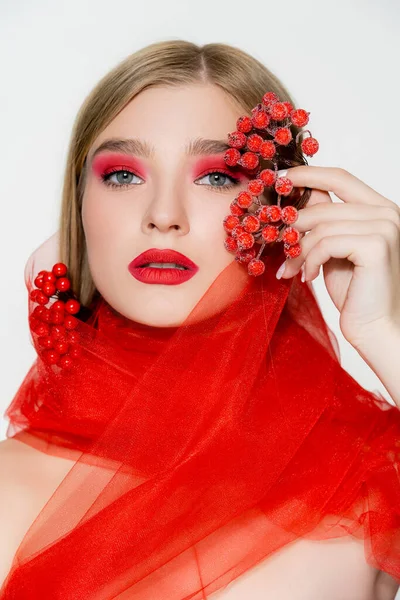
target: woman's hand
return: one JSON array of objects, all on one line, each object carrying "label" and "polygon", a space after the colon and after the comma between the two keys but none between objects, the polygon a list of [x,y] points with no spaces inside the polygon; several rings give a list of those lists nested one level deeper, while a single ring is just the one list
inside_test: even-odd
[{"label": "woman's hand", "polygon": [[[399,206],[377,192],[352,174],[341,168],[310,166],[301,166],[287,169],[287,176],[293,183],[294,187],[306,187],[313,188],[310,199],[305,208],[299,210],[298,220],[292,225],[301,233],[301,253],[297,258],[287,260],[283,278],[289,278],[295,275],[303,268],[306,282],[317,278],[322,264],[325,284],[331,298],[340,313],[340,326],[345,339],[355,347],[360,347],[364,339],[371,338],[371,331],[378,332],[381,325],[395,327],[400,331],[400,210]],[[342,202],[333,202],[328,191],[333,192]]]}]

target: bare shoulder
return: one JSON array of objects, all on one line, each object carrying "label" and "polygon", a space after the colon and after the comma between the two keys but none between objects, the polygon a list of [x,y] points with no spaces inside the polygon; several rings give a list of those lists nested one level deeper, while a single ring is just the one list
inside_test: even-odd
[{"label": "bare shoulder", "polygon": [[25,443],[12,438],[0,441],[0,488],[7,496],[20,491],[28,492],[31,501],[33,495],[44,496],[54,490],[74,464],[74,461],[44,453]]},{"label": "bare shoulder", "polygon": [[375,583],[375,596],[376,600],[395,600],[395,598],[399,589],[399,584],[387,573],[383,571],[379,571],[376,578]]},{"label": "bare shoulder", "polygon": [[0,544],[0,588],[11,566],[12,560],[24,536],[40,511],[74,463],[57,457],[48,455],[24,443],[9,437],[8,439],[0,441],[0,529],[1,533]]}]

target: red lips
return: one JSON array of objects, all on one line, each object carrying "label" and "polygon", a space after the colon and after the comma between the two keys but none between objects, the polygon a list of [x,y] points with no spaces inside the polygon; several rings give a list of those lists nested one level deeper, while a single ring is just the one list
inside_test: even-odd
[{"label": "red lips", "polygon": [[162,249],[152,248],[137,256],[129,265],[129,268],[137,268],[149,263],[175,263],[184,267],[190,270],[198,270],[198,266],[187,257],[179,252],[169,249]]}]

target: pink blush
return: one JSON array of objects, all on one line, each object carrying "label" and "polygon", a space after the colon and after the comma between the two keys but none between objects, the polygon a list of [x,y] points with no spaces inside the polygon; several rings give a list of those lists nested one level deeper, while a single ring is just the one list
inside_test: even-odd
[{"label": "pink blush", "polygon": [[131,156],[125,154],[109,153],[104,154],[100,154],[95,157],[92,163],[92,170],[97,177],[100,177],[109,171],[119,169],[123,170],[125,168],[133,171],[141,177],[144,177],[144,169],[139,161]]}]

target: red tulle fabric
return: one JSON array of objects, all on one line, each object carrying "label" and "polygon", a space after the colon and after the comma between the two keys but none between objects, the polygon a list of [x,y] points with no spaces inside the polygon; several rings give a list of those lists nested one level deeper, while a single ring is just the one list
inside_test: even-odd
[{"label": "red tulle fabric", "polygon": [[[75,457],[75,463],[28,530],[15,555],[11,569],[0,591],[0,600],[92,600],[129,599],[198,600],[207,598],[296,538],[315,540],[352,536],[364,541],[366,562],[400,580],[400,410],[378,394],[363,389],[341,366],[334,347],[335,340],[322,315],[311,286],[298,279],[276,280],[275,273],[282,260],[282,249],[278,246],[267,255],[264,275],[250,278],[243,266],[234,261],[218,276],[181,327],[155,328],[129,321],[100,298],[87,322],[79,322],[82,356],[77,367],[66,374],[37,357],[5,414],[11,422],[7,434],[44,452]],[[38,271],[33,264],[27,290]]]}]

